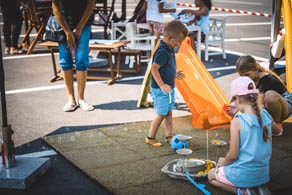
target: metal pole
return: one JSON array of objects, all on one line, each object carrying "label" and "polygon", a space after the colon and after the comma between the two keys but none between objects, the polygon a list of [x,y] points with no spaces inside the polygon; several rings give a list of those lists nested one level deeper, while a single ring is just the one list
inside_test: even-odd
[{"label": "metal pole", "polygon": [[[0,81],[1,97],[1,101],[2,115],[3,127],[7,127],[8,126],[7,117],[6,101],[5,94],[5,87],[4,83],[5,79],[3,64],[2,48],[2,44],[0,40]],[[1,36],[1,31],[0,34]]]},{"label": "metal pole", "polygon": [[[10,168],[15,166],[15,165],[14,145],[11,137],[12,137],[13,132],[10,125],[8,125],[7,118],[6,98],[5,93],[5,77],[3,64],[2,47],[2,43],[0,40],[0,86],[1,98],[2,118],[3,123],[2,126],[3,144],[3,148],[1,145],[1,151],[3,158],[4,161],[2,162],[5,168]],[[1,36],[1,31],[0,33],[0,38]]]},{"label": "metal pole", "polygon": [[206,130],[206,160],[208,161],[209,160],[208,155],[208,141],[209,143],[208,138],[208,130]]},{"label": "metal pole", "polygon": [[272,19],[271,24],[272,22],[271,29],[271,42],[274,43],[272,42],[276,41],[277,37],[278,34],[280,29],[281,13],[281,1],[279,0],[273,0],[272,13]]},{"label": "metal pole", "polygon": [[[280,29],[281,13],[281,0],[273,0],[272,11],[272,15],[271,24],[272,22],[271,29],[271,43],[275,42]],[[270,62],[269,69],[274,70],[274,63],[278,60],[271,55],[271,51],[269,56]]]}]

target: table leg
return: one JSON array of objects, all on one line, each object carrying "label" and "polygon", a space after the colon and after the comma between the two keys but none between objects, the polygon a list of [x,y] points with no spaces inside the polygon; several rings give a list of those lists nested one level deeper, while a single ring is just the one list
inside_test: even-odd
[{"label": "table leg", "polygon": [[109,50],[108,57],[110,67],[111,73],[111,80],[107,82],[108,85],[112,85],[114,82],[115,81],[114,74],[113,66],[112,61],[112,52],[113,51]]},{"label": "table leg", "polygon": [[60,79],[63,79],[59,76],[58,75],[56,67],[56,63],[53,49],[50,49],[52,61],[52,67],[53,65],[52,69],[53,67],[54,78],[53,76],[50,80],[50,82],[54,82]]},{"label": "table leg", "polygon": [[120,47],[118,48],[117,59],[117,68],[116,79],[121,79],[122,77],[120,71]]}]

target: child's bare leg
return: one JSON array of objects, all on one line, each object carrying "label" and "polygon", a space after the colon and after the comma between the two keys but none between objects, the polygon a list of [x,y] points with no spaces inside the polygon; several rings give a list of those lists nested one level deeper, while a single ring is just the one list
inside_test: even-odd
[{"label": "child's bare leg", "polygon": [[173,123],[172,120],[172,111],[168,111],[168,113],[165,117],[165,123],[164,121],[165,125],[165,131],[166,137],[172,136]]},{"label": "child's bare leg", "polygon": [[153,36],[156,36],[155,44],[156,46],[157,42],[160,38],[160,34],[158,33],[154,33]]},{"label": "child's bare leg", "polygon": [[190,40],[192,48],[195,52],[197,52],[196,47],[196,42],[195,42],[197,39],[197,35],[196,34],[192,34],[188,37],[190,37]]},{"label": "child's bare leg", "polygon": [[155,138],[157,131],[161,123],[165,116],[159,115],[156,116],[156,117],[151,123],[150,129],[148,135],[149,138]]},{"label": "child's bare leg", "polygon": [[214,185],[214,186],[226,191],[236,194],[236,187],[231,186],[220,182],[216,180],[215,171],[215,169],[211,170],[208,174],[208,179],[210,184]]}]

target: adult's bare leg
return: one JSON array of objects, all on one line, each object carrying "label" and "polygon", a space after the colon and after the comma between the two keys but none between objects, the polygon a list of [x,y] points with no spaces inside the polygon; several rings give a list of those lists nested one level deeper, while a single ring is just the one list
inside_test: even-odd
[{"label": "adult's bare leg", "polygon": [[67,91],[67,93],[69,98],[69,102],[72,104],[76,104],[76,102],[74,94],[74,85],[73,87],[74,80],[73,71],[71,70],[66,70],[64,71],[63,69],[63,74],[64,74],[63,76]]},{"label": "adult's bare leg", "polygon": [[76,71],[77,88],[78,90],[78,101],[85,101],[84,94],[86,85],[87,75],[87,71]]}]

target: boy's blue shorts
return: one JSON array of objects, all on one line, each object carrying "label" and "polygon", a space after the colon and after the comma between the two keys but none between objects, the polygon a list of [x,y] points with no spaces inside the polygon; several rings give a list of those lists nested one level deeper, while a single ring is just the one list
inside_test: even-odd
[{"label": "boy's blue shorts", "polygon": [[159,88],[151,88],[151,95],[154,102],[154,106],[155,110],[158,115],[167,115],[169,110],[170,111],[173,110],[175,102],[175,93],[173,88],[171,93],[170,94],[170,96],[167,92],[166,94],[162,92],[163,91]]}]

